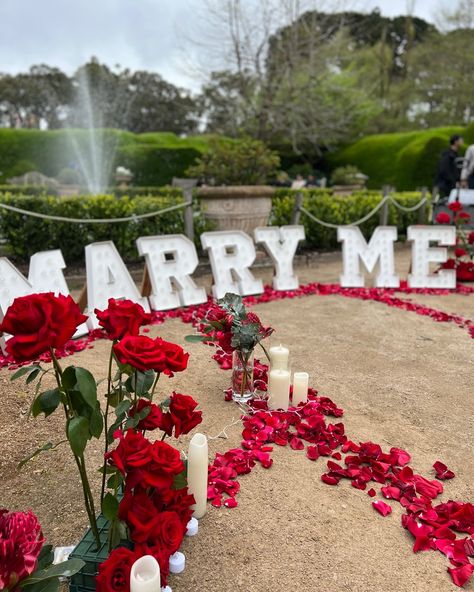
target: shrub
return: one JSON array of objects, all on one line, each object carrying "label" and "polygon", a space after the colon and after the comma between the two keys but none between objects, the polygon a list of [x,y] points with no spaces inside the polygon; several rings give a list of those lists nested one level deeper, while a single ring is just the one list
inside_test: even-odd
[{"label": "shrub", "polygon": [[66,185],[78,185],[82,184],[81,174],[76,170],[71,168],[64,168],[57,174],[56,180],[60,183]]},{"label": "shrub", "polygon": [[380,188],[384,185],[391,185],[402,191],[415,189],[426,186],[431,188],[441,150],[448,146],[450,136],[455,133],[463,133],[463,128],[454,126],[411,132],[382,134],[367,136],[327,157],[327,161],[331,167],[343,166],[349,164],[357,166],[369,176],[368,188]]},{"label": "shrub", "polygon": [[209,151],[201,156],[195,165],[188,168],[186,174],[191,177],[197,177],[212,185],[263,185],[271,178],[275,178],[280,164],[280,160],[277,154],[266,147],[263,142],[247,138],[235,141],[211,140]]},{"label": "shrub", "polygon": [[[165,234],[184,233],[183,210],[172,211],[164,215],[127,222],[104,224],[84,224],[43,220],[3,209],[0,218],[0,233],[6,239],[10,256],[18,260],[27,262],[32,254],[39,251],[60,248],[67,263],[83,261],[85,245],[96,241],[113,240],[123,258],[130,261],[139,259],[135,242],[138,237]],[[95,218],[118,218],[161,210],[182,201],[182,196],[177,197],[177,191],[164,189],[160,196],[124,196],[119,199],[110,195],[62,197],[43,195],[33,196],[2,194],[0,198],[1,202],[27,210],[48,214],[80,219]],[[197,239],[205,227],[201,218],[198,214],[195,218]]]},{"label": "shrub", "polygon": [[356,166],[352,165],[344,165],[346,166],[339,167],[334,170],[331,176],[331,183],[335,185],[351,185],[358,184],[366,178]]},{"label": "shrub", "polygon": [[[356,192],[348,197],[338,197],[333,195],[331,190],[317,189],[311,190],[304,190],[304,207],[316,217],[325,222],[340,225],[352,223],[362,218],[372,210],[382,199],[381,193],[374,191],[364,191]],[[302,213],[300,223],[305,226],[306,239],[305,243],[308,248],[323,250],[335,248],[338,246],[336,229],[328,228],[317,223]],[[286,189],[277,190],[273,203],[271,225],[284,225],[291,224],[291,218],[294,205],[294,193]],[[397,226],[399,237],[405,236],[407,225],[418,223],[418,211],[406,213],[399,210],[390,203],[388,224]],[[421,199],[421,193],[400,193],[393,196],[402,206],[411,207],[417,204]],[[378,212],[360,226],[365,237],[369,238],[379,223],[379,216]]]}]

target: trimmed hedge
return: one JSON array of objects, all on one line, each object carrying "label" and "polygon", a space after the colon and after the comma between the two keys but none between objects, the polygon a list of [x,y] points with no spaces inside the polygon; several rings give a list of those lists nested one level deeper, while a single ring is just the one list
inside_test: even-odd
[{"label": "trimmed hedge", "polygon": [[[186,169],[202,154],[208,149],[209,136],[181,138],[171,133],[158,133],[136,134],[123,131],[109,129],[102,131],[106,154],[115,153],[112,164],[112,170],[121,165],[131,169],[134,174],[134,183],[138,185],[151,186],[161,186],[171,183],[172,177],[183,177]],[[46,175],[56,177],[62,169],[73,167],[76,163],[71,150],[71,137],[78,145],[86,145],[89,141],[88,130],[54,130],[48,131],[24,129],[0,129],[0,184],[9,178],[21,175],[32,170],[37,170]]]},{"label": "trimmed hedge", "polygon": [[[303,206],[311,213],[322,221],[339,225],[350,224],[362,218],[372,210],[382,199],[380,192],[370,191],[358,192],[348,197],[342,197],[334,196],[331,190],[316,189],[312,190],[304,190],[304,196]],[[318,224],[302,213],[299,222],[305,226],[306,246],[313,249],[324,250],[338,247],[336,229],[328,228]],[[295,199],[294,192],[283,189],[278,191],[273,201],[271,225],[282,225],[291,224],[291,218]],[[405,236],[407,226],[418,223],[418,211],[407,213],[399,210],[390,202],[388,224],[397,226],[399,238]],[[417,204],[421,199],[421,193],[414,192],[394,194],[394,198],[405,207],[411,207]],[[360,226],[362,233],[368,239],[379,224],[379,211]]]},{"label": "trimmed hedge", "polygon": [[[0,233],[7,242],[8,255],[25,263],[34,252],[60,248],[67,263],[84,260],[84,247],[91,242],[109,240],[113,241],[124,259],[130,261],[139,260],[135,242],[138,237],[165,234],[184,233],[184,223],[183,210],[176,210],[163,215],[125,223],[97,224],[82,224],[43,220],[2,209],[0,215]],[[181,196],[177,197],[177,190],[164,189],[161,196],[143,196],[118,198],[108,195],[67,197],[45,196],[17,196],[9,194],[0,195],[1,202],[31,211],[74,218],[116,218],[156,211],[174,205],[183,201]],[[195,229],[198,242],[200,233],[204,231],[205,225],[199,214],[195,217]]]},{"label": "trimmed hedge", "polygon": [[439,157],[442,151],[448,147],[449,137],[456,133],[464,135],[467,144],[474,141],[474,125],[467,128],[455,126],[403,133],[392,133],[367,136],[331,155],[326,156],[331,168],[347,165],[356,165],[364,174],[369,175],[368,188],[380,188],[384,185],[392,185],[400,191],[414,190],[423,187],[432,187]]}]

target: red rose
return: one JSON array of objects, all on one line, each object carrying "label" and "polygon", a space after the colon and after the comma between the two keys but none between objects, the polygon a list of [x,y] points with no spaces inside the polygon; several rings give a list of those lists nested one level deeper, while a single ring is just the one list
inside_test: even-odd
[{"label": "red rose", "polygon": [[439,212],[437,216],[436,217],[436,222],[439,224],[449,224],[451,223],[451,219],[450,215],[446,212]]},{"label": "red rose", "polygon": [[465,249],[459,247],[457,248],[456,248],[454,252],[457,259],[458,258],[462,257],[468,254],[467,253],[465,250]]},{"label": "red rose", "polygon": [[153,542],[162,547],[165,551],[171,555],[179,549],[185,534],[185,530],[178,514],[173,511],[165,511],[158,514],[158,525]]},{"label": "red rose", "polygon": [[29,576],[35,570],[37,563],[37,559],[45,540],[42,533],[40,525],[35,515],[31,512],[10,512],[5,509],[0,509],[0,590],[16,587],[17,583]]},{"label": "red rose", "polygon": [[469,221],[471,217],[469,213],[462,211],[457,215],[457,217],[458,219],[464,222],[465,222]]},{"label": "red rose", "polygon": [[151,323],[152,315],[146,313],[141,305],[127,299],[121,300],[117,300],[110,298],[108,302],[108,308],[102,311],[95,309],[94,311],[99,321],[99,325],[107,332],[109,339],[116,340],[122,339],[125,335],[138,335],[141,326]]},{"label": "red rose", "polygon": [[132,566],[142,555],[140,549],[131,550],[124,547],[118,547],[112,551],[106,561],[99,565],[98,574],[96,578],[96,592],[130,592],[130,575]]},{"label": "red rose", "polygon": [[34,359],[51,348],[61,348],[74,334],[78,326],[86,321],[88,317],[81,313],[80,309],[71,296],[55,295],[51,293],[39,293],[16,298],[8,309],[0,326],[0,331],[13,336],[7,341],[7,351],[13,356],[16,361],[25,361]]},{"label": "red rose", "polygon": [[184,352],[183,348],[176,344],[162,340],[160,337],[156,341],[159,343],[166,358],[166,364],[167,366],[164,372],[172,376],[174,372],[180,372],[186,370],[189,357],[189,354]]},{"label": "red rose", "polygon": [[174,434],[177,439],[182,434],[187,434],[202,421],[202,411],[194,411],[198,404],[191,396],[189,396],[174,392],[170,398],[169,412],[174,428]]},{"label": "red rose", "polygon": [[452,212],[458,212],[462,210],[463,208],[462,204],[458,201],[456,201],[449,204],[448,207]]},{"label": "red rose", "polygon": [[474,231],[471,231],[468,236],[468,240],[469,244],[474,244]]},{"label": "red rose", "polygon": [[159,342],[160,340],[155,340],[147,336],[136,336],[126,335],[122,340],[113,346],[114,352],[118,360],[123,364],[128,364],[137,369],[142,371],[146,371],[152,369],[158,372],[166,371],[167,365],[167,358]]},{"label": "red rose", "polygon": [[125,494],[120,503],[119,510],[119,517],[126,522],[130,529],[131,538],[134,543],[146,542],[155,537],[159,524],[159,513],[152,500],[144,490],[140,489],[132,493],[129,489]]},{"label": "red rose", "polygon": [[107,459],[124,474],[132,470],[145,466],[150,460],[150,452],[151,444],[142,434],[132,429],[128,429],[125,437],[122,436],[118,445],[115,449],[107,453]]},{"label": "red rose", "polygon": [[150,452],[150,461],[147,465],[141,472],[141,484],[146,487],[150,486],[160,490],[164,490],[171,487],[175,476],[184,471],[184,465],[181,459],[179,451],[165,442],[161,441],[156,441],[151,445]]},{"label": "red rose", "polygon": [[139,399],[135,407],[132,408],[129,412],[130,417],[134,417],[136,413],[141,411],[146,408],[150,410],[148,414],[144,419],[140,420],[136,427],[137,430],[153,430],[157,428],[161,428],[163,421],[163,414],[159,406],[146,399]]},{"label": "red rose", "polygon": [[179,516],[183,526],[185,529],[194,512],[191,508],[195,503],[195,499],[193,495],[188,493],[188,488],[186,487],[178,490],[172,489],[163,491],[158,494],[154,495],[153,500],[156,507],[161,511],[175,511]]}]

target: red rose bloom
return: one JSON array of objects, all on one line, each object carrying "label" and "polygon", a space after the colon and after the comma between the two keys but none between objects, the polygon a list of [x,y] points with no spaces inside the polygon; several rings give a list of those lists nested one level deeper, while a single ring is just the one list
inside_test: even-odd
[{"label": "red rose bloom", "polygon": [[184,352],[183,348],[176,344],[158,338],[156,341],[160,346],[166,358],[166,368],[163,372],[172,376],[174,372],[180,372],[186,370],[189,357],[189,354]]},{"label": "red rose bloom", "polygon": [[458,212],[462,210],[463,208],[462,204],[458,201],[456,201],[449,204],[448,207],[452,212]]},{"label": "red rose bloom", "polygon": [[56,296],[52,293],[39,293],[16,298],[8,309],[0,326],[0,331],[12,335],[6,346],[7,350],[18,362],[32,360],[51,348],[61,348],[74,334],[78,326],[86,321],[88,317],[81,313],[80,309],[71,296],[60,295]]},{"label": "red rose bloom", "polygon": [[130,592],[130,575],[133,564],[142,556],[142,552],[138,549],[133,550],[123,547],[118,547],[112,551],[108,558],[103,563],[99,565],[98,574],[96,578],[96,592]]},{"label": "red rose bloom", "polygon": [[462,211],[457,215],[457,216],[459,220],[461,220],[465,222],[469,221],[471,217],[469,213]]},{"label": "red rose bloom", "polygon": [[152,500],[144,490],[138,488],[133,494],[130,490],[126,491],[120,503],[119,510],[119,518],[125,521],[130,529],[131,538],[134,543],[146,542],[155,536],[159,525],[159,513]]},{"label": "red rose bloom", "polygon": [[138,335],[141,326],[151,323],[152,315],[146,313],[141,305],[127,299],[121,300],[117,300],[110,298],[108,302],[108,308],[102,311],[95,309],[94,311],[99,321],[99,325],[107,332],[108,337],[112,340],[117,340],[121,339],[126,335]]},{"label": "red rose bloom", "polygon": [[161,511],[167,510],[176,512],[179,516],[183,526],[185,529],[194,512],[191,508],[195,503],[195,499],[193,495],[189,494],[187,487],[178,490],[171,489],[161,492],[153,497],[154,505]]},{"label": "red rose bloom", "polygon": [[164,549],[167,553],[172,554],[178,550],[184,537],[185,530],[178,514],[173,511],[165,511],[158,514],[158,527],[153,542],[156,543]]},{"label": "red rose bloom", "polygon": [[45,540],[42,533],[40,525],[35,515],[31,512],[9,512],[5,509],[0,509],[0,590],[13,588],[35,570],[37,563],[37,559]]},{"label": "red rose bloom", "polygon": [[107,453],[107,458],[111,464],[117,467],[123,475],[131,471],[144,466],[150,461],[150,450],[151,444],[142,434],[132,429],[128,429],[125,437],[122,436],[117,447],[113,450]]},{"label": "red rose bloom", "polygon": [[142,371],[146,371],[152,369],[158,372],[166,371],[167,365],[167,359],[165,353],[162,348],[159,339],[155,340],[147,336],[136,336],[126,335],[122,340],[113,346],[114,352],[118,360],[123,364],[128,364],[137,369]]},{"label": "red rose bloom", "polygon": [[471,231],[468,236],[468,240],[469,244],[474,244],[474,231]]},{"label": "red rose bloom", "polygon": [[144,419],[140,420],[136,427],[137,430],[153,430],[157,428],[161,428],[163,421],[163,414],[159,406],[146,399],[139,399],[136,406],[129,411],[129,416],[133,418],[136,413],[148,408],[150,410],[148,414]]},{"label": "red rose bloom", "polygon": [[459,247],[457,248],[456,248],[454,252],[457,259],[464,256],[468,254],[467,253],[464,248]]},{"label": "red rose bloom", "polygon": [[195,411],[198,403],[190,396],[174,392],[170,398],[169,412],[174,428],[174,434],[177,439],[182,434],[187,434],[202,421],[202,411]]},{"label": "red rose bloom", "polygon": [[440,212],[436,217],[436,222],[439,224],[449,224],[451,223],[451,219],[450,215],[446,212]]}]

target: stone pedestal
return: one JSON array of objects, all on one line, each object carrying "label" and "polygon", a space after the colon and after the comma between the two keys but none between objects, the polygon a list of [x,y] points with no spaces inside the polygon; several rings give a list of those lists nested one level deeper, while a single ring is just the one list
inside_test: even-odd
[{"label": "stone pedestal", "polygon": [[198,189],[197,193],[205,219],[214,224],[216,230],[241,230],[252,236],[255,228],[261,226],[267,226],[272,206],[272,199],[275,189],[269,186],[220,186],[216,187],[203,187]]}]

